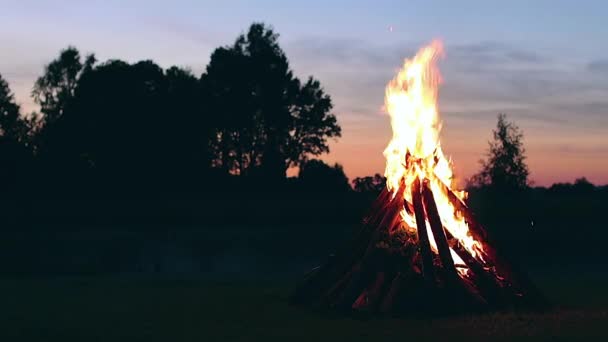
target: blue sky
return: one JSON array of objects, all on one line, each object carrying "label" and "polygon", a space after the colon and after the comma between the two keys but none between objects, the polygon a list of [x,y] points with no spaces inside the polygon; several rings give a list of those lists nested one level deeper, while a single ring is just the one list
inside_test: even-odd
[{"label": "blue sky", "polygon": [[314,74],[333,97],[336,114],[343,128],[343,138],[332,144],[332,153],[324,159],[341,162],[350,178],[383,171],[382,151],[390,136],[389,120],[381,111],[384,87],[404,58],[413,54],[417,48],[435,38],[443,39],[447,55],[440,65],[444,80],[439,102],[444,122],[443,148],[453,159],[457,175],[464,179],[477,169],[499,112],[505,112],[523,129],[533,180],[543,185],[584,176],[597,183],[608,183],[608,28],[608,3],[601,1],[295,1],[85,1],[60,0],[50,1],[0,0],[0,72],[9,82],[25,111],[36,110],[28,96],[33,83],[45,64],[57,55],[60,49],[72,43],[84,53],[94,52],[100,60],[119,58],[127,60],[152,59],[164,66],[176,65],[188,67],[197,73],[203,72],[213,48],[230,43],[254,21],[263,21],[273,26],[281,35],[280,41],[296,74],[303,77]]}]

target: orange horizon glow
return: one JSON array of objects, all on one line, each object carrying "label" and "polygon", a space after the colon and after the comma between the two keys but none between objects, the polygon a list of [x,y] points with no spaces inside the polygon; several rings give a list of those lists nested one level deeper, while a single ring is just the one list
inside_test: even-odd
[{"label": "orange horizon glow", "polygon": [[[515,122],[523,130],[526,161],[530,171],[529,179],[533,186],[541,186],[548,187],[556,183],[573,183],[576,179],[584,177],[597,186],[608,185],[608,161],[606,157],[606,142],[604,136],[596,133],[583,136],[571,133],[569,127],[549,126],[526,120],[506,112],[508,120]],[[329,163],[338,163],[342,165],[346,174],[351,181],[355,178],[384,173],[384,161],[381,151],[386,147],[385,143],[391,136],[390,124],[378,105],[378,112],[369,114],[364,120],[349,120],[350,116],[348,111],[342,111],[338,108],[336,113],[344,135],[338,140],[330,142],[330,153],[319,158]],[[492,130],[495,128],[498,112],[488,112],[485,118],[473,121],[457,116],[452,116],[450,111],[442,110],[443,130],[441,134],[445,155],[454,162],[454,177],[457,184],[463,186],[470,177],[480,170],[480,159],[485,159],[488,148],[488,143],[492,138]],[[439,100],[439,108],[445,108]],[[449,86],[448,79],[445,86]]]},{"label": "orange horizon glow", "polygon": [[[566,158],[558,151],[527,143],[526,132],[524,128],[524,144],[526,148],[527,163],[531,172],[529,179],[533,182],[533,186],[543,186],[548,187],[556,183],[572,183],[578,178],[584,177],[596,185],[608,185],[608,160],[598,154],[592,152],[579,154],[573,153]],[[385,160],[381,152],[385,145],[382,141],[390,139],[390,128],[386,127],[387,131],[371,139],[363,141],[361,137],[345,134],[339,141],[330,143],[330,153],[319,158],[330,164],[338,163],[343,166],[346,174],[350,181],[357,177],[372,176],[377,173],[383,175]],[[471,138],[466,140],[444,138],[445,152],[454,163],[454,172],[455,182],[460,185],[464,185],[469,177],[479,171],[480,167],[479,160],[485,157],[488,142],[491,138],[491,128],[483,129],[474,128],[476,132],[470,132]],[[289,176],[297,176],[297,170],[289,172]],[[490,124],[495,124],[495,118],[488,120]],[[444,123],[444,128],[449,130],[449,125]],[[342,132],[347,132],[344,124]],[[366,147],[361,146],[367,143]]]}]

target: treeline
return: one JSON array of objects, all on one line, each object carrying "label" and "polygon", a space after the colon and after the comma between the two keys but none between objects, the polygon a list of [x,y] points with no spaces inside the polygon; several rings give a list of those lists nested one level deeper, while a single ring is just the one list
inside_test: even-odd
[{"label": "treeline", "polygon": [[[41,109],[36,113],[23,113],[4,79],[0,78],[0,209],[6,227],[71,222],[77,225],[133,221],[166,222],[262,223],[357,222],[386,183],[381,175],[357,178],[350,183],[340,165],[329,165],[316,158],[329,151],[329,141],[340,137],[341,129],[332,110],[332,100],[313,76],[301,81],[295,75],[273,29],[256,22],[230,45],[217,48],[201,76],[179,67],[162,68],[151,60],[130,63],[119,60],[98,61],[94,55],[83,56],[75,47],[68,47],[46,66],[32,88],[32,97]],[[548,189],[530,187],[521,131],[501,114],[481,171],[470,180],[470,203],[485,223],[508,235],[505,240],[518,239],[519,229],[528,229],[532,221],[537,232],[544,224],[592,226],[602,222],[598,211],[585,211],[606,198],[606,190],[583,180],[570,184],[557,184]],[[298,178],[286,178],[288,168],[299,168]],[[578,208],[587,213],[575,219],[577,212],[566,208]],[[550,212],[551,205],[564,206],[561,212]]]},{"label": "treeline", "polygon": [[75,47],[69,47],[47,65],[33,87],[32,94],[34,100],[40,107],[40,113],[22,114],[6,82],[0,78],[0,164],[4,186],[2,192],[28,196],[125,196],[146,197],[152,194],[195,193],[216,188],[253,186],[261,184],[267,189],[282,187],[286,181],[286,170],[291,167],[301,167],[316,156],[329,152],[328,140],[340,137],[341,129],[332,110],[331,98],[313,76],[303,81],[295,77],[285,54],[278,44],[278,35],[266,25],[255,23],[231,45],[217,48],[213,53],[203,75],[197,76],[187,69],[178,67],[162,68],[151,60],[129,63],[119,60],[98,61],[93,54],[83,57]]},{"label": "treeline", "polygon": [[[265,24],[255,23],[231,44],[214,50],[203,73],[195,76],[189,69],[174,66],[164,69],[149,59],[132,63],[119,60],[98,61],[94,55],[83,56],[76,47],[68,47],[47,64],[33,86],[31,96],[40,109],[34,113],[23,113],[4,79],[0,76],[0,213],[5,218],[4,227],[73,223],[77,225],[120,222],[183,222],[242,223],[275,221],[298,223],[312,220],[308,214],[321,220],[351,220],[360,215],[362,202],[352,197],[350,184],[340,165],[329,165],[316,158],[329,152],[329,141],[341,137],[341,129],[332,110],[332,100],[313,76],[302,80],[295,76],[287,57],[278,42],[278,34]],[[288,168],[299,169],[298,177],[286,178]]]}]

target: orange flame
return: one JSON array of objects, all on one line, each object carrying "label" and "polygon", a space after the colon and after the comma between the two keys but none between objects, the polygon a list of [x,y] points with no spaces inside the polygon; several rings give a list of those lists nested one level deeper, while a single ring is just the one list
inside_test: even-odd
[{"label": "orange flame", "polygon": [[[406,59],[402,68],[394,79],[386,86],[385,107],[390,115],[393,137],[384,152],[387,161],[385,172],[388,189],[395,195],[398,190],[403,188],[405,200],[412,204],[412,188],[416,178],[429,180],[430,188],[434,196],[443,226],[454,236],[471,255],[482,260],[483,245],[470,235],[468,226],[463,216],[454,209],[445,190],[444,185],[452,190],[453,176],[451,163],[444,155],[440,146],[439,136],[441,128],[437,105],[438,91],[441,78],[436,63],[438,58],[444,55],[441,41],[434,41],[429,45],[423,48],[411,59]],[[401,216],[405,224],[412,229],[416,229],[415,216],[402,209]],[[426,225],[432,249],[437,253],[437,248],[427,220]],[[465,264],[452,249],[452,256],[456,264]],[[461,199],[467,195],[465,191],[454,191]],[[466,270],[460,274],[466,274]]]}]

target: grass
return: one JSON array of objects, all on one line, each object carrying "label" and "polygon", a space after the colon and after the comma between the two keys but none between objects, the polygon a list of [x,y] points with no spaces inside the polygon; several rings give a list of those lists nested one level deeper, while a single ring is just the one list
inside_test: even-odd
[{"label": "grass", "polygon": [[317,313],[287,305],[287,298],[293,284],[285,281],[269,282],[211,282],[200,279],[174,279],[126,276],[100,277],[25,278],[0,280],[0,341],[376,341],[435,340],[441,338],[476,340],[574,340],[607,337],[608,311],[608,295],[605,291],[608,281],[606,273],[583,273],[558,269],[536,277],[537,282],[559,307],[548,313],[502,313],[434,319],[407,319],[385,318],[364,319]]}]

